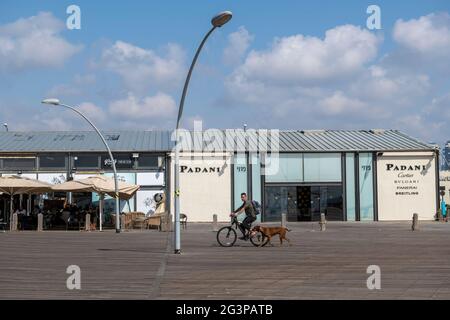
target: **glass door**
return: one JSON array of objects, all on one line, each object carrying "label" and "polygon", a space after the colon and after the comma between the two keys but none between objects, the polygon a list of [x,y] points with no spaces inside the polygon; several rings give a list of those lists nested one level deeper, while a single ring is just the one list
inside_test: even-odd
[{"label": "glass door", "polygon": [[287,213],[288,221],[320,221],[320,213],[324,213],[329,221],[344,221],[343,210],[343,192],[342,186],[338,185],[312,186],[265,186],[264,211],[264,221],[281,221],[281,213]]}]

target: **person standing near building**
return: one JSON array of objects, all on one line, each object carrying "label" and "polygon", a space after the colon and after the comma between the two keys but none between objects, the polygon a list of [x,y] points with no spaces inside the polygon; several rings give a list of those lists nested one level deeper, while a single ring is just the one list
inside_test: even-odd
[{"label": "person standing near building", "polygon": [[441,212],[442,220],[444,221],[446,217],[446,204],[444,198],[442,197],[440,205],[441,205]]}]

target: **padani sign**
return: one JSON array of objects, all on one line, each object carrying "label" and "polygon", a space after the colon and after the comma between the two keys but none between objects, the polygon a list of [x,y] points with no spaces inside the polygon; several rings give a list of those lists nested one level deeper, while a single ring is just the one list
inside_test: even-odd
[{"label": "padani sign", "polygon": [[410,220],[415,212],[419,214],[419,219],[426,220],[432,220],[436,212],[436,182],[435,159],[433,155],[428,156],[423,155],[393,154],[395,155],[382,156],[378,157],[377,162],[378,208],[378,220]]}]

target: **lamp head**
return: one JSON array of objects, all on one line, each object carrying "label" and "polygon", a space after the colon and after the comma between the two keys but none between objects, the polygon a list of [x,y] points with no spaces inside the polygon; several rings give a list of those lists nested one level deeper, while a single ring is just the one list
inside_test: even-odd
[{"label": "lamp head", "polygon": [[224,11],[217,14],[217,15],[212,18],[211,22],[214,27],[221,27],[229,21],[231,20],[232,16],[232,12],[228,11]]},{"label": "lamp head", "polygon": [[41,104],[42,103],[45,104],[56,105],[60,105],[60,103],[59,99],[51,98],[50,99],[46,99],[42,100]]}]

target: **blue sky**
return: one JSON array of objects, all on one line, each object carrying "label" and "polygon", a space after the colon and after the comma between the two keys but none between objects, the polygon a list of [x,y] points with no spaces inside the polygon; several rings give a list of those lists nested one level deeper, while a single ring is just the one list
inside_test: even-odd
[{"label": "blue sky", "polygon": [[[11,130],[58,130],[87,129],[86,125],[67,111],[52,109],[39,103],[43,97],[54,96],[69,104],[77,105],[103,129],[169,129],[173,127],[184,77],[197,45],[210,26],[210,18],[219,11],[232,10],[234,15],[230,23],[215,32],[208,41],[192,79],[183,117],[185,127],[191,127],[194,120],[202,120],[205,128],[241,127],[244,123],[253,128],[310,129],[366,129],[377,128],[398,129],[422,139],[441,143],[450,137],[450,128],[446,124],[450,118],[449,58],[450,54],[450,2],[445,0],[411,1],[165,1],[15,1],[3,0],[0,4],[0,121],[8,123]],[[69,30],[65,27],[66,9],[71,3],[81,7],[81,30]],[[376,3],[381,9],[382,29],[373,31],[366,28],[367,6]]]}]

